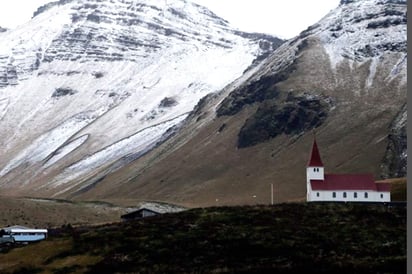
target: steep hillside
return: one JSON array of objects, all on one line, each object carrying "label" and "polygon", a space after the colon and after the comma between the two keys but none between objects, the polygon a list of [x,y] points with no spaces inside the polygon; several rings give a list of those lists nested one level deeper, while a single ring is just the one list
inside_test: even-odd
[{"label": "steep hillside", "polygon": [[[201,98],[208,94],[216,92],[241,75],[247,68],[256,66],[266,55],[284,41],[267,35],[240,32],[231,28],[227,22],[202,6],[183,0],[164,1],[130,0],[101,1],[97,0],[60,0],[39,8],[31,21],[15,29],[0,33],[0,189],[3,194],[14,195],[67,195],[74,192],[87,190],[90,186],[84,182],[102,170],[106,173],[117,169],[141,156],[174,133]],[[111,164],[111,170],[104,169]]]},{"label": "steep hillside", "polygon": [[248,70],[243,76],[227,86],[219,93],[204,98],[190,116],[181,131],[167,142],[138,160],[112,174],[100,174],[88,182],[94,187],[85,192],[73,195],[79,199],[125,197],[134,197],[166,200],[192,205],[214,205],[248,203],[270,203],[270,184],[274,184],[275,201],[300,200],[305,198],[305,168],[315,130],[322,157],[328,173],[373,173],[377,179],[392,176],[404,177],[406,168],[406,65],[406,1],[382,0],[361,0],[357,1],[341,1],[340,6],[295,38],[283,44],[262,63]]}]

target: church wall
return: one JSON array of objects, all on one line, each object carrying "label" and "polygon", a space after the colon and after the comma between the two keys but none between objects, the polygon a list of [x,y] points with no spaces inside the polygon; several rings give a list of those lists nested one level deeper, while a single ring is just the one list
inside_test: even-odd
[{"label": "church wall", "polygon": [[[390,202],[390,192],[363,191],[317,191],[313,190],[309,192],[308,201],[335,201],[358,202]],[[365,192],[367,193],[367,197],[365,197]],[[344,193],[346,193],[346,197],[344,197]],[[336,193],[334,198],[333,193]],[[355,192],[357,197],[355,199]]]},{"label": "church wall", "polygon": [[324,168],[322,167],[307,167],[307,182],[309,182],[309,180],[324,180]]}]

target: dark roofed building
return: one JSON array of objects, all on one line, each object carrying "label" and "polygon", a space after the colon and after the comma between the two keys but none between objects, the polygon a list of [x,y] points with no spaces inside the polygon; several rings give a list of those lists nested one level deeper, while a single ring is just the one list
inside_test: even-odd
[{"label": "dark roofed building", "polygon": [[161,214],[160,212],[157,212],[153,210],[145,208],[141,208],[137,210],[123,215],[122,214],[121,218],[123,221],[134,220],[143,218],[148,217],[155,216]]}]

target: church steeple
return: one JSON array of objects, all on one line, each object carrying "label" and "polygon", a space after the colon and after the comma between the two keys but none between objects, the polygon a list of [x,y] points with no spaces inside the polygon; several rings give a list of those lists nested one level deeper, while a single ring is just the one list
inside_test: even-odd
[{"label": "church steeple", "polygon": [[322,167],[324,166],[321,159],[317,144],[316,139],[317,138],[314,138],[311,155],[309,161],[307,165],[307,167]]},{"label": "church steeple", "polygon": [[317,144],[315,136],[314,138],[311,154],[306,168],[308,193],[308,196],[311,190],[310,181],[313,180],[319,180],[323,181],[324,179],[324,166],[320,156],[319,150]]}]

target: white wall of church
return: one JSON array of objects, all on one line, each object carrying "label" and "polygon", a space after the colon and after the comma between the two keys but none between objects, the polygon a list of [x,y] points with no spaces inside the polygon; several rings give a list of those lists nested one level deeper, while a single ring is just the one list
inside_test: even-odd
[{"label": "white wall of church", "polygon": [[324,180],[324,168],[322,167],[307,167],[307,182],[309,182],[311,180]]},{"label": "white wall of church", "polygon": [[308,195],[308,201],[336,201],[359,202],[390,202],[390,192],[363,191],[313,191],[309,190]]}]

